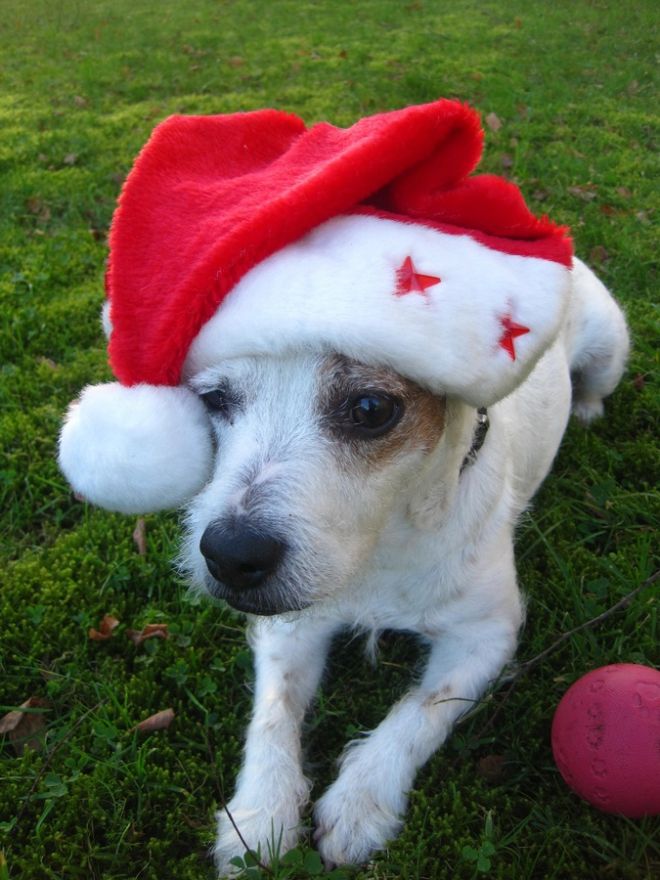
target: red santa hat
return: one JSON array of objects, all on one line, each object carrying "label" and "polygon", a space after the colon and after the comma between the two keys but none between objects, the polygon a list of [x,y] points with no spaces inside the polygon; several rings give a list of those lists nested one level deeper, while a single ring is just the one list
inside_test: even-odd
[{"label": "red santa hat", "polygon": [[441,100],[365,118],[346,130],[324,123],[308,128],[295,116],[273,110],[207,117],[171,116],[155,129],[126,180],[112,224],[107,282],[110,362],[118,383],[88,387],[70,408],[60,439],[60,466],[75,489],[95,504],[127,512],[144,512],[181,505],[204,485],[212,467],[213,447],[204,407],[185,383],[194,373],[222,359],[316,346],[334,349],[364,362],[385,364],[439,393],[457,396],[476,406],[488,406],[513,391],[556,337],[568,296],[572,249],[565,229],[531,214],[516,186],[495,175],[469,175],[480,160],[483,136],[478,115],[463,103]]}]

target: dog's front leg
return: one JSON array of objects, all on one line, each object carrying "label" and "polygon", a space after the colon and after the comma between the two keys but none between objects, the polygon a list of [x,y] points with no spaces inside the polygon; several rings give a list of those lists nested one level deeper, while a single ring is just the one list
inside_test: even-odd
[{"label": "dog's front leg", "polygon": [[309,784],[302,773],[300,731],[306,709],[316,690],[324,667],[330,640],[336,624],[305,616],[298,622],[258,619],[251,625],[250,640],[254,653],[256,676],[254,710],[247,734],[244,763],[238,778],[235,794],[226,809],[218,812],[218,834],[213,854],[221,877],[236,871],[229,863],[230,859],[245,852],[244,841],[251,849],[260,851],[262,861],[268,861],[274,851],[284,852],[296,845],[301,811],[309,796]]},{"label": "dog's front leg", "polygon": [[315,811],[317,845],[327,865],[364,862],[398,832],[416,772],[445,740],[457,718],[473,706],[513,654],[520,618],[517,600],[509,613],[499,619],[482,618],[461,625],[435,642],[421,684],[410,691],[396,704],[382,723],[364,739],[351,743],[344,754],[338,778],[317,803]]}]

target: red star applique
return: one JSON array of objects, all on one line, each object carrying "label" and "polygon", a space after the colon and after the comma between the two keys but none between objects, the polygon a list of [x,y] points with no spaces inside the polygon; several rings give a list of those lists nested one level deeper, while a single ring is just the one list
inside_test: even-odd
[{"label": "red star applique", "polygon": [[419,293],[427,297],[426,288],[434,285],[442,281],[439,277],[421,274],[416,272],[414,265],[409,255],[397,271],[397,286],[395,292],[396,296],[404,296],[411,293]]},{"label": "red star applique", "polygon": [[498,342],[499,346],[507,352],[512,360],[516,360],[516,354],[514,344],[514,340],[518,337],[530,332],[530,328],[523,326],[512,321],[510,315],[506,315],[499,318],[503,332]]}]

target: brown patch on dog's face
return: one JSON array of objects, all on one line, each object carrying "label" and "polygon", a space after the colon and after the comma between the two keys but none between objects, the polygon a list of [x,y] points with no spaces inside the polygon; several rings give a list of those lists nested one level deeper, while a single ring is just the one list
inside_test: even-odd
[{"label": "brown patch on dog's face", "polygon": [[371,466],[385,465],[401,452],[414,449],[426,451],[435,448],[442,434],[445,423],[445,399],[434,394],[391,369],[366,365],[334,353],[323,360],[318,375],[318,405],[325,433],[335,441],[354,464],[363,462]]}]

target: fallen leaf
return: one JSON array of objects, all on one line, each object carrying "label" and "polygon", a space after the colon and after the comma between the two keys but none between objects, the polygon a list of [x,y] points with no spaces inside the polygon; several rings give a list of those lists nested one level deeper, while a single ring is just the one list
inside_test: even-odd
[{"label": "fallen leaf", "polygon": [[496,754],[490,754],[479,759],[477,766],[477,774],[491,784],[496,784],[503,781],[506,775],[505,770],[505,756]]},{"label": "fallen leaf", "polygon": [[70,166],[75,165],[78,159],[78,155],[75,153],[70,153],[65,156],[63,160],[63,164]]},{"label": "fallen leaf", "polygon": [[169,639],[168,624],[146,624],[141,631],[130,629],[126,630],[126,634],[136,646],[140,645],[145,640],[156,637],[164,639]]},{"label": "fallen leaf", "polygon": [[0,720],[0,734],[7,734],[17,755],[22,755],[26,745],[34,750],[40,750],[43,744],[43,739],[46,723],[42,713],[27,712],[26,709],[43,708],[48,708],[49,704],[44,700],[37,697],[32,697],[27,700],[16,710],[11,711]]},{"label": "fallen leaf", "polygon": [[51,211],[47,204],[38,196],[32,196],[26,200],[26,207],[29,212],[30,213],[37,217],[38,220],[42,222],[47,222],[51,217]]},{"label": "fallen leaf", "polygon": [[509,169],[513,167],[514,161],[513,156],[506,153],[502,155],[501,160],[502,168]]},{"label": "fallen leaf", "polygon": [[88,103],[86,98],[77,94],[73,99],[74,104],[78,107],[82,108],[87,106]]},{"label": "fallen leaf", "polygon": [[597,194],[595,184],[586,184],[584,185],[577,185],[568,187],[568,192],[573,195],[585,201],[591,201],[595,199]]},{"label": "fallen leaf", "polygon": [[605,247],[601,245],[597,245],[590,250],[589,256],[591,261],[597,263],[602,263],[606,262],[609,258],[609,254],[605,248]]},{"label": "fallen leaf", "polygon": [[624,186],[620,186],[622,187],[617,187],[616,191],[619,196],[623,198],[631,198],[632,194],[631,190]]},{"label": "fallen leaf", "polygon": [[168,708],[152,715],[137,724],[133,729],[142,732],[152,732],[168,728],[175,716],[173,708]]},{"label": "fallen leaf", "polygon": [[546,190],[540,189],[536,189],[532,194],[533,198],[537,201],[543,201],[547,199],[549,194]]},{"label": "fallen leaf", "polygon": [[135,528],[132,536],[138,552],[142,556],[146,556],[147,552],[146,533],[146,525],[144,517],[138,517]]},{"label": "fallen leaf", "polygon": [[646,383],[644,375],[640,374],[636,374],[632,380],[633,386],[637,391],[642,391],[644,388]]},{"label": "fallen leaf", "polygon": [[227,62],[230,66],[235,68],[243,66],[245,62],[244,58],[240,56],[234,56],[229,58]]},{"label": "fallen leaf", "polygon": [[88,631],[88,637],[92,640],[108,640],[112,635],[114,630],[119,624],[119,620],[112,616],[106,614],[100,622],[98,630],[91,628]]},{"label": "fallen leaf", "polygon": [[485,117],[485,121],[487,126],[492,132],[496,132],[500,130],[502,126],[502,123],[498,116],[493,112],[491,112]]}]

